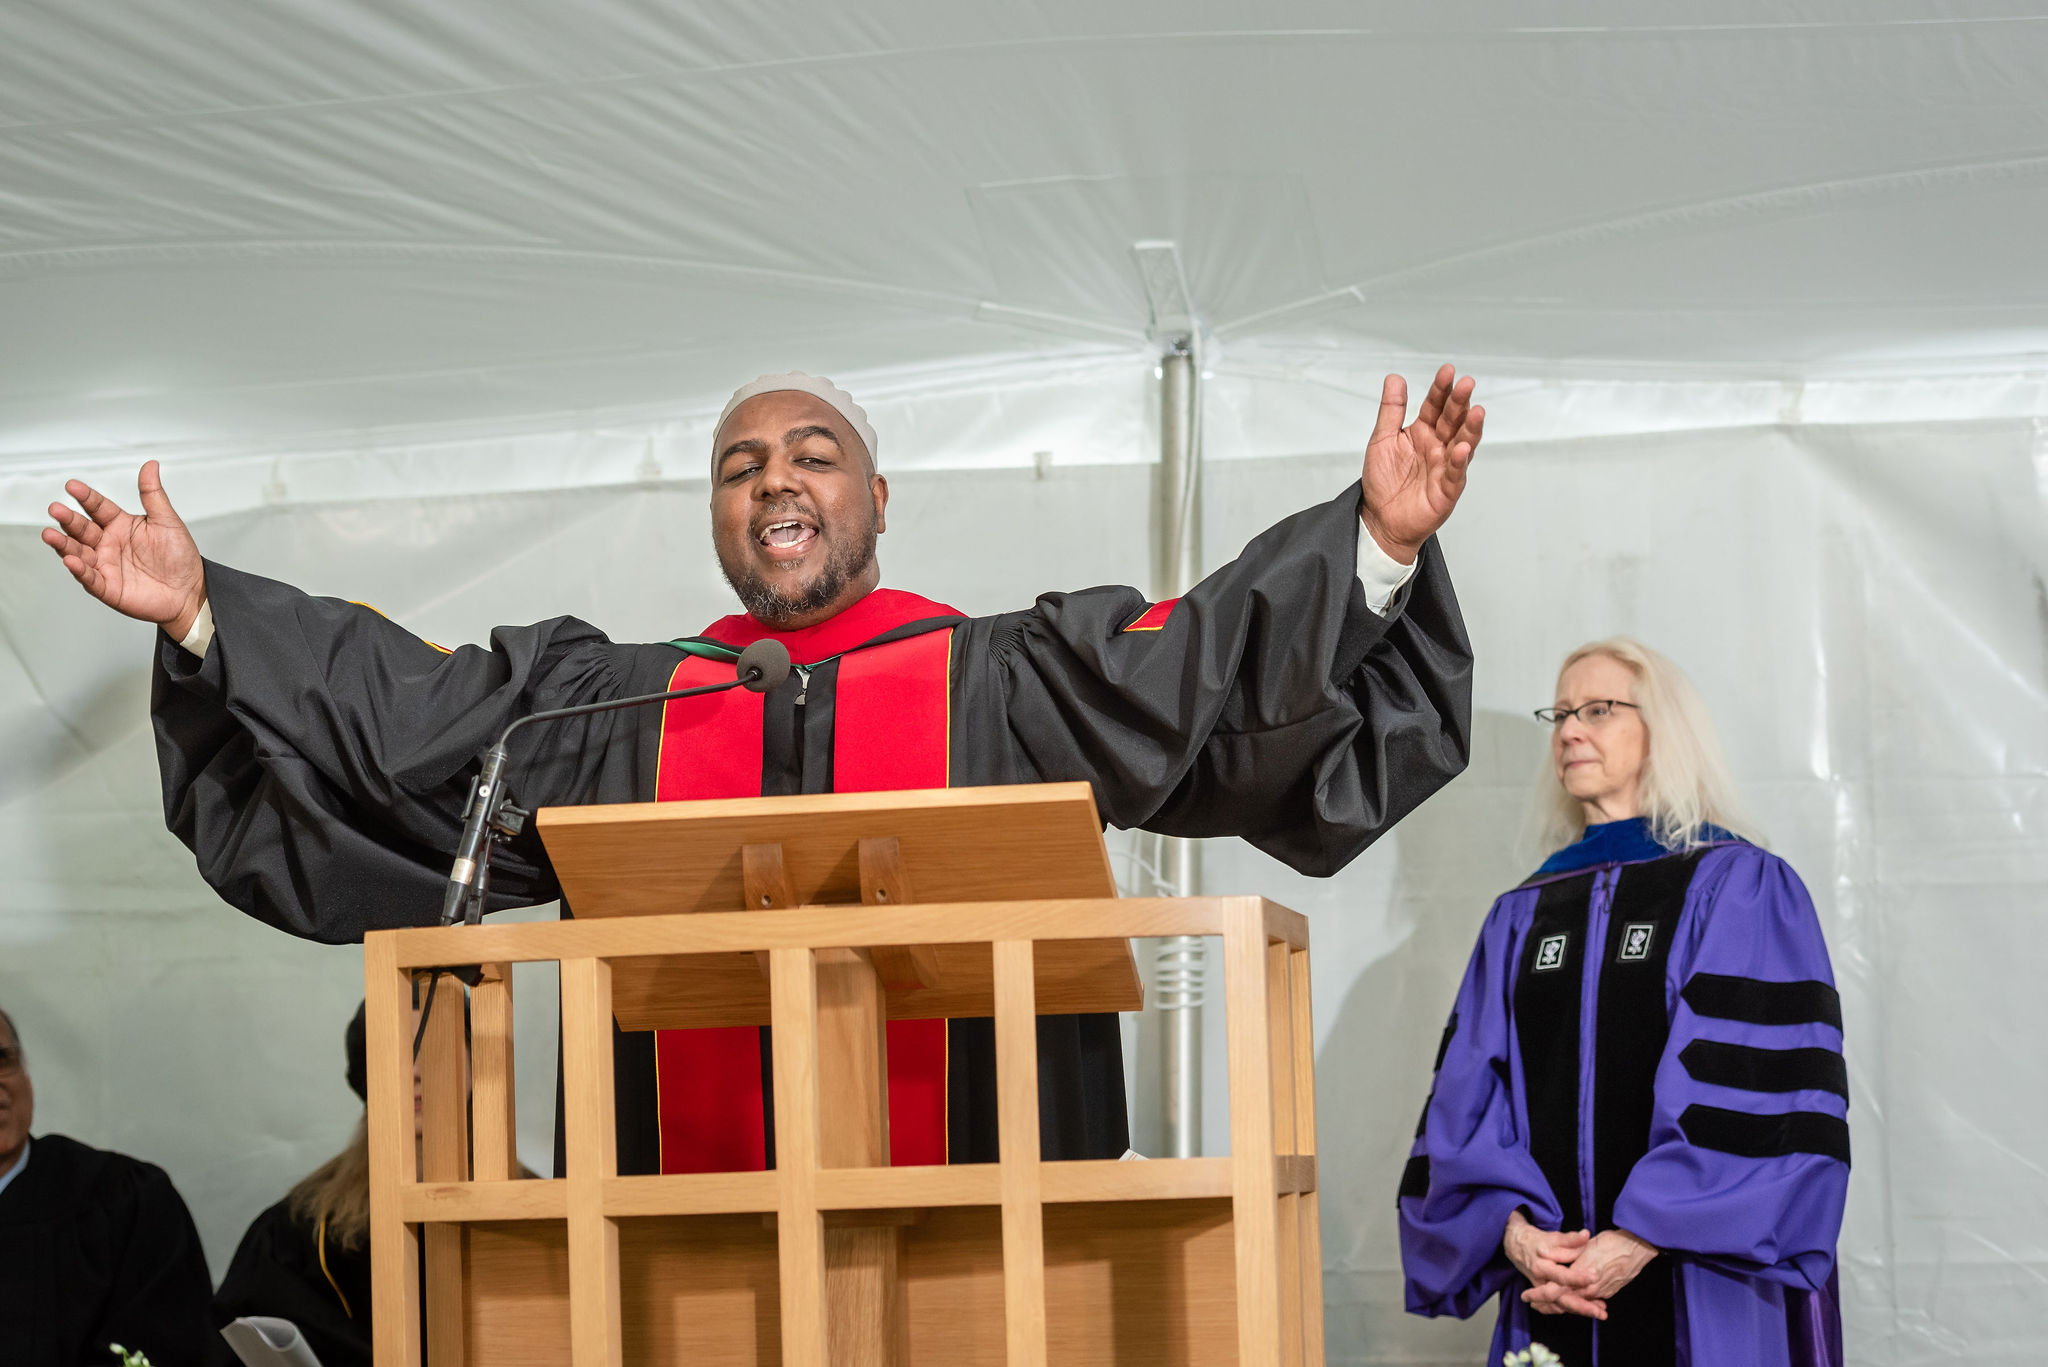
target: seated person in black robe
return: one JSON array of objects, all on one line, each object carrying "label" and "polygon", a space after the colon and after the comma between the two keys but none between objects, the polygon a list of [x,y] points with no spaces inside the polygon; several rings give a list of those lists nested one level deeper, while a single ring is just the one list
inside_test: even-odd
[{"label": "seated person in black robe", "polygon": [[[876,471],[876,435],[852,397],[814,376],[766,376],[733,396],[711,448],[711,543],[746,612],[668,644],[622,644],[569,617],[494,632],[490,646],[441,650],[364,606],[321,598],[203,559],[149,462],[140,473],[141,516],[76,480],[42,536],[85,590],[118,611],[161,626],[152,696],[167,819],[222,897],[251,915],[309,938],[352,943],[370,929],[435,920],[480,751],[513,720],[542,709],[656,693],[730,671],[735,647],[772,635],[799,666],[772,692],[610,712],[519,732],[511,746],[511,791],[521,806],[1087,780],[1106,823],[1184,837],[1238,835],[1305,874],[1333,874],[1464,767],[1469,739],[1470,651],[1436,534],[1462,494],[1485,414],[1447,364],[1408,424],[1406,383],[1390,375],[1357,485],[1274,526],[1177,600],[1154,604],[1124,586],[1045,595],[1023,610],[978,619],[881,584],[875,539],[886,530],[887,481]],[[651,1034],[621,1038],[616,1076],[622,1173],[764,1167],[766,1078],[746,1089],[751,1031],[722,1042],[736,1054],[698,1072],[702,1031],[676,1035],[671,1071]],[[1041,1141],[1047,1159],[1117,1158],[1128,1145],[1120,1034],[1113,1014],[1040,1018]],[[953,1021],[941,1046],[921,1051],[943,1101],[923,1151],[957,1163],[993,1157],[993,1033],[986,1021]],[[492,862],[492,909],[552,901],[561,890],[531,827]],[[912,1131],[896,1114],[892,1084],[892,1147]]]},{"label": "seated person in black robe", "polygon": [[197,1367],[218,1362],[225,1349],[207,1315],[211,1281],[200,1241],[186,1206],[162,1169],[49,1132],[31,1139],[35,1097],[22,1045],[11,1018],[0,1010],[0,1363],[8,1367],[71,1367],[112,1362],[111,1344],[146,1353],[154,1367]]},{"label": "seated person in black robe", "polygon": [[[360,1118],[348,1146],[298,1183],[286,1197],[260,1214],[248,1229],[214,1299],[214,1321],[222,1327],[243,1316],[267,1316],[291,1320],[324,1367],[370,1367],[372,1360],[369,1231],[369,1170],[367,1126]],[[346,1032],[347,1082],[358,1097],[366,1100],[367,1076],[364,1011],[359,1007]]]}]

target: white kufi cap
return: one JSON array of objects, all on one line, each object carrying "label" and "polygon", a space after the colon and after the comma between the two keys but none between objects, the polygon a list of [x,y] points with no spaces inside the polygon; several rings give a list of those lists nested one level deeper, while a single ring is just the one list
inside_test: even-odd
[{"label": "white kufi cap", "polygon": [[826,379],[799,372],[762,376],[735,391],[721,412],[714,434],[738,406],[749,399],[765,393],[788,391],[804,392],[828,404],[849,423],[866,447],[869,457],[878,464],[877,440],[866,414],[850,394]]}]

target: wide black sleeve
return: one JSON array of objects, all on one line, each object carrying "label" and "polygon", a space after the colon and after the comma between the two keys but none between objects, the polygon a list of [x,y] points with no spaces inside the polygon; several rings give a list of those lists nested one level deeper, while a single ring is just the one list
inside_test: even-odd
[{"label": "wide black sleeve", "polygon": [[[295,934],[333,943],[356,942],[369,929],[429,923],[436,917],[477,757],[512,719],[531,711],[621,696],[621,653],[596,629],[569,617],[493,632],[489,646],[443,651],[362,605],[306,595],[290,586],[208,563],[206,575],[216,634],[202,661],[159,633],[152,710],[168,827],[194,852],[200,873],[232,906]],[[513,740],[510,789],[522,806],[631,799],[631,756],[620,712],[523,730]],[[531,830],[492,861],[493,908],[547,901],[558,891]]]},{"label": "wide black sleeve", "polygon": [[117,1253],[114,1272],[98,1323],[87,1339],[93,1351],[117,1342],[129,1350],[145,1352],[156,1367],[206,1367],[230,1358],[212,1325],[208,1310],[212,1286],[201,1243],[186,1205],[165,1173],[151,1164],[133,1163],[126,1194],[132,1204],[128,1237]]},{"label": "wide black sleeve", "polygon": [[1238,835],[1304,873],[1333,874],[1464,767],[1469,751],[1471,652],[1441,549],[1431,539],[1416,574],[1383,617],[1369,610],[1356,570],[1360,493],[1356,485],[1331,502],[1295,515],[1268,530],[1154,621],[1136,589],[1108,588],[1044,596],[1028,611],[970,623],[955,686],[962,698],[954,740],[969,782],[1091,780],[1105,821],[1183,837]]}]

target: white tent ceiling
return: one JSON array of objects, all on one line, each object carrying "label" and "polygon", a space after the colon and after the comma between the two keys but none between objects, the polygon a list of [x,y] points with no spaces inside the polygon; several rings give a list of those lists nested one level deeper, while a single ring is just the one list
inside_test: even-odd
[{"label": "white tent ceiling", "polygon": [[[1849,1013],[1857,1172],[1841,1251],[1853,1361],[2031,1364],[2048,1348],[2048,1190],[2037,1155],[2048,1112],[2038,968],[2048,950],[2048,282],[2048,17],[1986,3],[1171,3],[627,5],[570,0],[0,5],[0,880],[0,997],[32,1034],[45,1125],[163,1162],[193,1205],[217,1274],[249,1218],[337,1145],[358,1112],[340,1085],[336,1033],[361,991],[356,958],[269,932],[223,909],[160,822],[146,712],[149,628],[89,608],[28,526],[72,472],[119,483],[154,454],[210,555],[320,591],[370,600],[436,640],[480,640],[492,624],[575,611],[627,639],[664,639],[731,609],[701,540],[704,430],[732,385],[796,365],[847,380],[875,414],[886,469],[974,468],[898,480],[884,556],[891,582],[996,612],[1049,588],[1141,578],[1154,349],[1132,243],[1174,239],[1206,330],[1205,438],[1211,470],[1207,561],[1351,477],[1382,369],[1456,357],[1485,383],[1489,453],[1445,539],[1478,654],[1474,767],[1336,880],[1299,880],[1232,841],[1204,853],[1216,886],[1272,893],[1314,917],[1325,1152],[1325,1258],[1332,1362],[1472,1362],[1486,1331],[1402,1317],[1390,1200],[1449,993],[1486,900],[1527,868],[1508,848],[1555,659],[1580,639],[1631,630],[1682,660],[1722,718],[1739,780],[1819,903]],[[523,1092],[546,1138],[552,1030],[536,1024]]]},{"label": "white tent ceiling", "polygon": [[[662,7],[591,0],[463,0],[408,7],[301,0],[287,4],[6,6],[0,25],[0,517],[32,521],[56,471],[130,465],[138,449],[199,463],[333,451],[350,457],[316,487],[323,496],[376,491],[388,467],[358,454],[539,431],[585,434],[527,483],[581,483],[694,456],[699,435],[677,433],[742,379],[794,365],[863,378],[870,394],[989,394],[980,414],[905,411],[885,439],[912,464],[1017,463],[1039,442],[1080,460],[1139,458],[1130,420],[1042,426],[1017,393],[1048,384],[1125,412],[1139,392],[1103,376],[1140,373],[1148,315],[1129,247],[1143,237],[1178,241],[1218,376],[1269,380],[1348,399],[1386,362],[1452,355],[1498,383],[1597,384],[1596,397],[1520,405],[1524,426],[1667,426],[1655,416],[1590,419],[1589,411],[1708,407],[1772,421],[1813,400],[1812,381],[1864,380],[1852,407],[1897,403],[1897,378],[1938,379],[1909,416],[1943,416],[1958,376],[1997,387],[1997,412],[2041,412],[2048,343],[2048,17],[2009,4],[1801,3],[1568,4],[1056,2],[991,6],[920,0]],[[495,445],[444,476],[460,488],[507,467]],[[1320,429],[1279,449],[1331,449]],[[1663,385],[1647,402],[1614,388]]]}]

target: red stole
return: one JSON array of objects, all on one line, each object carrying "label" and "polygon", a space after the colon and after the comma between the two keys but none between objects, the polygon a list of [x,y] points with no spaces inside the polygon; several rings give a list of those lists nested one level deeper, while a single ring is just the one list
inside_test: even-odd
[{"label": "red stole", "polygon": [[[866,649],[855,649],[881,633],[921,619],[960,614],[909,592],[878,589],[826,622],[799,631],[775,631],[744,614],[721,619],[702,635],[737,647],[774,635],[801,666],[844,653],[836,674],[833,787],[840,792],[945,787],[950,783],[950,629],[929,631]],[[656,1053],[662,1173],[762,1170],[766,1155],[760,1038],[756,1027],[657,1032]],[[665,704],[656,796],[661,801],[760,795],[765,695],[736,689]],[[946,1022],[896,1021],[887,1023],[890,1153],[893,1166],[947,1162]],[[670,690],[731,679],[731,663],[686,655],[670,679]]]}]

